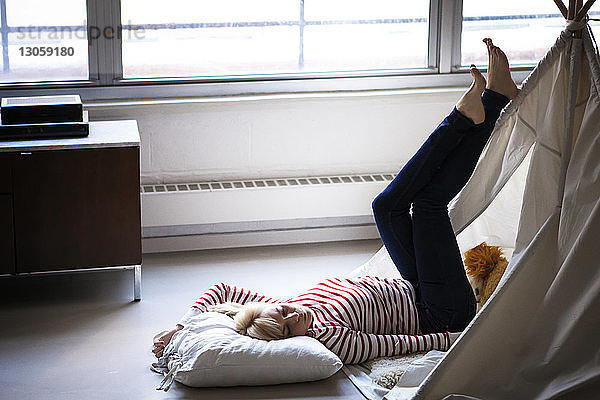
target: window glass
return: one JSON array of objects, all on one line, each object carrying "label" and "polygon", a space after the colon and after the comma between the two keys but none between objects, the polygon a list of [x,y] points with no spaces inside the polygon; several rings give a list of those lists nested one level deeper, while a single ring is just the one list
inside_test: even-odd
[{"label": "window glass", "polygon": [[6,6],[6,24],[0,24],[2,59],[0,74],[0,82],[62,81],[75,80],[85,80],[89,79],[86,4],[86,0],[3,0],[0,4]]},{"label": "window glass", "polygon": [[589,19],[590,17],[589,25],[591,26],[593,35],[594,35],[596,41],[600,41],[600,21],[594,21],[594,19],[599,20],[600,20],[600,3],[596,2],[592,6],[589,12],[588,13]]},{"label": "window glass", "polygon": [[[305,28],[305,47],[304,64],[306,69],[314,71],[325,70],[423,68],[428,65],[428,23],[429,1],[418,1],[408,2],[402,1],[372,0],[368,2],[361,0],[306,0],[305,5],[305,18],[309,24]],[[365,21],[365,23],[345,23],[350,21]]]},{"label": "window glass", "polygon": [[491,37],[495,43],[503,49],[508,57],[512,66],[536,64],[554,43],[559,34],[565,28],[565,20],[558,9],[554,2],[547,0],[505,0],[501,2],[495,2],[476,0],[463,0],[463,18],[461,48],[461,66],[467,66],[472,63],[481,66],[485,66],[489,63],[482,39],[486,37]]},{"label": "window glass", "polygon": [[161,0],[122,0],[123,48],[123,69],[125,78],[154,77],[209,77],[243,75],[260,75],[350,71],[372,69],[421,68],[427,67],[429,2],[423,0],[407,3],[394,0],[349,1],[329,0],[221,0],[217,1],[197,0],[172,0],[167,3]]}]

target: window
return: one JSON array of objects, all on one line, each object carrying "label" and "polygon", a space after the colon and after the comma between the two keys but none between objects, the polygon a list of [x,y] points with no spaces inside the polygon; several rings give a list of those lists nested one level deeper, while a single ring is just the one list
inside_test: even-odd
[{"label": "window", "polygon": [[428,68],[428,31],[429,1],[404,2],[393,0],[256,0],[221,0],[217,1],[171,0],[166,7],[164,0],[121,0],[123,33],[123,78],[192,76],[207,77],[239,75],[313,73],[387,69]]},{"label": "window", "polygon": [[383,69],[426,68],[428,64],[429,1],[415,1],[409,2],[389,0],[366,1],[356,0],[352,1],[342,0],[304,0],[305,8],[304,12],[306,23],[304,30],[305,66],[308,71],[362,69]]},{"label": "window", "polygon": [[87,31],[86,26],[86,0],[55,0],[51,1],[29,0],[0,0],[1,21],[2,69],[0,75],[0,82],[62,81],[87,80],[89,75]]},{"label": "window", "polygon": [[487,65],[488,61],[486,54],[482,51],[483,47],[482,38],[487,36],[492,37],[495,43],[502,47],[509,59],[512,66],[536,64],[546,53],[549,47],[553,45],[560,32],[564,29],[565,23],[564,18],[553,1],[545,0],[507,0],[500,2],[490,2],[478,0],[463,0],[463,16],[460,66],[468,66],[472,63],[481,66]]},{"label": "window", "polygon": [[592,29],[593,34],[596,38],[597,41],[600,41],[600,3],[595,2],[588,13],[590,19],[589,24]]},{"label": "window", "polygon": [[[386,89],[468,85],[467,66],[473,63],[485,68],[488,61],[481,38],[490,36],[507,51],[516,80],[523,79],[552,44],[564,26],[564,19],[551,0],[507,0],[500,2],[473,0],[418,0],[410,2],[393,0],[18,0],[0,0],[0,87],[5,95],[64,94],[64,88],[75,88],[84,99],[140,98],[221,95],[256,93]],[[592,18],[600,18],[599,0],[589,13]],[[598,29],[600,22],[591,21],[592,29]]]}]

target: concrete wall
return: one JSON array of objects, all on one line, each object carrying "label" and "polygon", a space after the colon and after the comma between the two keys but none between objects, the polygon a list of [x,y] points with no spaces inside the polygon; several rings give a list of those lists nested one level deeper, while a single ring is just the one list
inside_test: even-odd
[{"label": "concrete wall", "polygon": [[141,170],[143,183],[186,182],[213,180],[262,178],[381,172],[396,172],[412,155],[429,134],[452,108],[465,89],[448,89],[358,92],[346,93],[275,95],[187,99],[180,99],[168,101],[86,102],[92,120],[137,119],[141,136]]}]

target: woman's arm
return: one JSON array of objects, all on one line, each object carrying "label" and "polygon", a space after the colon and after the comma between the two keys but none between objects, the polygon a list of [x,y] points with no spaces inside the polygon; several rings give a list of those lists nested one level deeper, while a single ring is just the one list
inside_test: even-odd
[{"label": "woman's arm", "polygon": [[390,334],[386,335],[370,334],[340,326],[335,326],[318,333],[315,337],[333,352],[337,354],[345,364],[359,363],[373,358],[394,356],[422,351],[437,350],[445,351],[449,349],[451,342],[449,332],[417,335]]},{"label": "woman's arm", "polygon": [[219,283],[210,287],[206,292],[204,292],[179,322],[180,325],[184,326],[189,318],[194,316],[201,312],[206,312],[208,307],[209,306],[229,302],[244,304],[250,302],[262,302],[277,303],[279,300],[245,289],[223,283]]},{"label": "woman's arm", "polygon": [[220,283],[212,286],[200,297],[192,307],[198,309],[203,312],[207,311],[207,306],[228,302],[232,302],[241,304],[245,304],[249,302],[269,302],[274,303],[280,301],[252,291],[234,286],[228,285],[224,283]]}]

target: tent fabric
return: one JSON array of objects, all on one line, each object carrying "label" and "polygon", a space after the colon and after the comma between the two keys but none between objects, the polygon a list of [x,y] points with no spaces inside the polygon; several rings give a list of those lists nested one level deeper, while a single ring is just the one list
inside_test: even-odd
[{"label": "tent fabric", "polygon": [[[460,245],[462,235],[481,218],[524,163],[527,168],[522,194],[512,200],[520,209],[496,239],[514,249],[506,272],[495,293],[442,360],[427,377],[417,390],[404,394],[393,389],[386,395],[386,399],[549,399],[572,394],[600,381],[600,288],[600,100],[598,96],[600,69],[596,53],[586,25],[581,39],[573,38],[570,30],[563,31],[555,44],[524,83],[518,96],[504,110],[471,178],[449,207],[450,217]],[[576,66],[571,77],[570,65]]]}]

